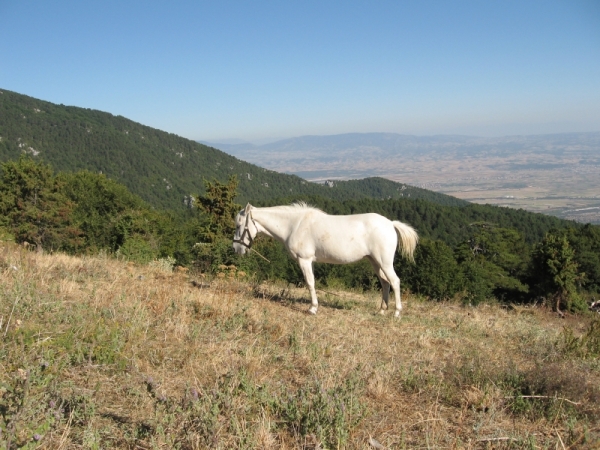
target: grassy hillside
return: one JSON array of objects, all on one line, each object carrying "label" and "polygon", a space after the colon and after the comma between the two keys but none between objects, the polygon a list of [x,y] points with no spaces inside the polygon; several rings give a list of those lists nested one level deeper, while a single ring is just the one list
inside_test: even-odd
[{"label": "grassy hillside", "polygon": [[322,295],[322,306],[317,316],[306,315],[307,293],[303,290],[250,283],[232,269],[212,280],[170,271],[168,265],[136,266],[109,258],[35,254],[4,242],[0,247],[0,448],[236,448],[240,449],[493,448],[498,449],[569,448],[591,449],[600,446],[600,387],[598,323],[584,318],[560,318],[544,310],[519,307],[511,310],[488,305],[468,309],[453,303],[426,303],[407,295],[403,320],[377,315],[377,293],[336,292]]},{"label": "grassy hillside", "polygon": [[42,159],[60,171],[90,170],[101,171],[111,178],[123,184],[154,206],[165,209],[183,208],[184,196],[204,192],[203,179],[217,179],[224,181],[233,174],[240,180],[238,202],[257,201],[292,195],[317,195],[338,200],[357,198],[419,198],[447,205],[457,205],[466,203],[455,198],[383,179],[373,178],[364,180],[339,182],[333,187],[310,183],[296,176],[277,173],[240,160],[218,150],[178,136],[142,125],[120,116],[95,110],[55,104],[5,90],[0,90],[0,161],[16,159],[23,153]]}]

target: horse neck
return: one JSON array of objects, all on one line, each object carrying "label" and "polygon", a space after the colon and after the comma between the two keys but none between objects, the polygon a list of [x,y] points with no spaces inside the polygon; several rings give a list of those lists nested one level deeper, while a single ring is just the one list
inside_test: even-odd
[{"label": "horse neck", "polygon": [[255,222],[263,228],[261,231],[268,235],[281,241],[285,241],[293,231],[303,215],[305,214],[305,211],[294,211],[288,209],[284,210],[277,207],[272,207],[268,208],[253,208],[252,213],[252,217]]}]

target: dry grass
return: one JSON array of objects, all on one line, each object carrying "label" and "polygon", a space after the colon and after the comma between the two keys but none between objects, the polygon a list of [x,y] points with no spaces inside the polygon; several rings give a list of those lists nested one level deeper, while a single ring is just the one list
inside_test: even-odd
[{"label": "dry grass", "polygon": [[587,329],[590,319],[579,317],[560,319],[545,310],[488,306],[465,308],[452,303],[427,303],[408,296],[402,320],[377,315],[378,293],[320,293],[321,307],[317,316],[306,315],[307,291],[283,286],[257,285],[227,276],[208,280],[183,271],[172,273],[150,266],[136,266],[102,256],[78,258],[61,255],[37,255],[5,242],[0,248],[0,448],[266,448],[467,448],[596,448],[600,443],[600,365],[593,354],[568,352],[562,327],[570,326],[570,346]]}]

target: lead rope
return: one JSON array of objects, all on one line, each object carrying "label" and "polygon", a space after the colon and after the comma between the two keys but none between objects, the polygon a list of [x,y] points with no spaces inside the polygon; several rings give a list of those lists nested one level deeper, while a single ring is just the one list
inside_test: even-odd
[{"label": "lead rope", "polygon": [[269,260],[253,248],[250,247],[249,249],[255,253],[263,259],[268,262],[271,263],[271,261]]}]

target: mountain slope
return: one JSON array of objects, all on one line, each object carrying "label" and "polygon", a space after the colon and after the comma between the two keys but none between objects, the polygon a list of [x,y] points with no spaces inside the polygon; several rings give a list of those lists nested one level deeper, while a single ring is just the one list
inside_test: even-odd
[{"label": "mountain slope", "polygon": [[243,161],[214,148],[101,111],[55,104],[5,90],[0,90],[0,161],[15,159],[23,154],[42,159],[61,171],[89,170],[102,172],[121,183],[157,208],[183,208],[185,196],[204,192],[203,180],[216,178],[224,182],[231,174],[239,178],[239,202],[264,200],[292,195],[316,195],[338,200],[357,198],[419,198],[446,205],[464,205],[463,201],[438,193],[379,178],[338,182],[332,187],[308,182],[297,176],[278,173]]}]

